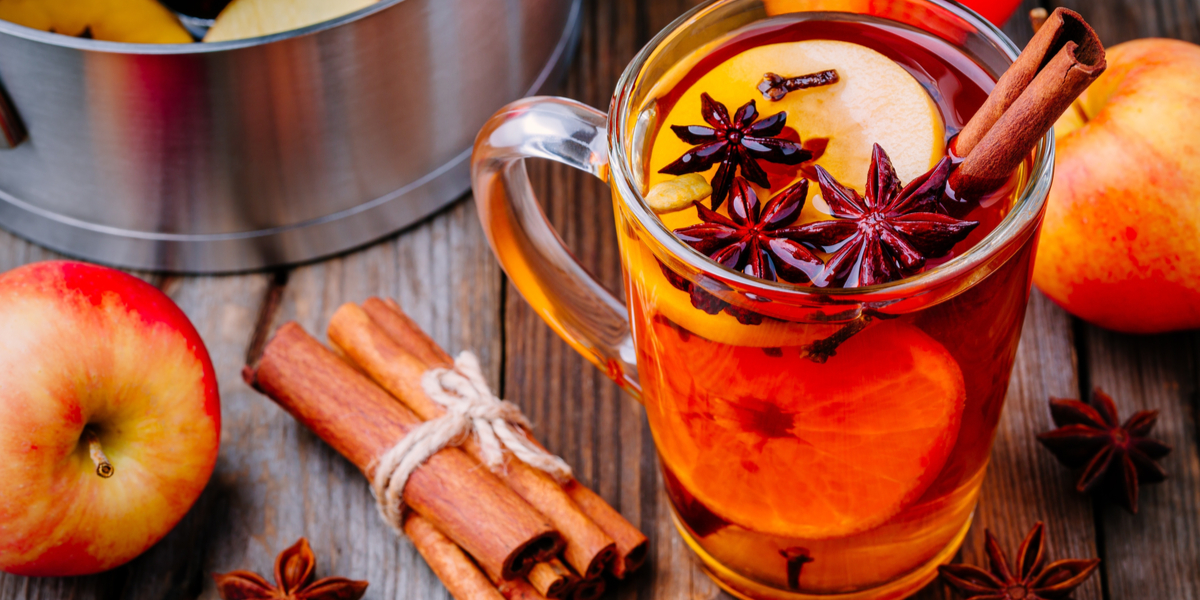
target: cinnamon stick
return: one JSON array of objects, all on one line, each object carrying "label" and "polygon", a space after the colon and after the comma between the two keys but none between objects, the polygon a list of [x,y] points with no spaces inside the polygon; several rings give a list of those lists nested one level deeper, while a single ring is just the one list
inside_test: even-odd
[{"label": "cinnamon stick", "polygon": [[1002,75],[988,98],[955,139],[951,151],[963,161],[951,176],[949,186],[959,198],[974,196],[991,190],[1002,184],[1029,154],[1039,140],[1074,101],[1106,68],[1104,48],[1092,28],[1074,11],[1058,8],[1047,19],[1009,69]]},{"label": "cinnamon stick", "polygon": [[[435,419],[445,414],[445,409],[427,396],[421,385],[421,377],[430,367],[448,367],[453,365],[435,345],[428,345],[425,356],[436,357],[437,363],[427,364],[406,349],[411,343],[400,344],[377,324],[364,309],[354,304],[346,304],[339,308],[330,320],[328,338],[374,380],[424,420]],[[542,513],[563,536],[565,543],[563,558],[584,577],[594,577],[602,573],[616,555],[615,542],[573,502],[560,485],[545,473],[513,458],[507,461],[505,470],[498,474],[514,491]],[[483,452],[477,440],[469,437],[460,447],[469,454],[483,462]],[[416,327],[405,318],[405,327]]]},{"label": "cinnamon stick", "polygon": [[370,297],[362,304],[362,308],[371,318],[380,327],[398,344],[426,365],[437,366],[453,365],[453,358],[431,338],[403,311],[398,303],[392,298],[383,299],[376,297]]},{"label": "cinnamon stick", "polygon": [[545,596],[539,593],[528,581],[521,579],[513,580],[497,580],[496,584],[499,592],[503,595],[506,600],[548,600]]},{"label": "cinnamon stick", "polygon": [[507,580],[497,579],[494,585],[472,560],[456,545],[442,534],[430,522],[414,512],[409,511],[405,517],[404,531],[415,547],[456,600],[549,600],[524,579]]},{"label": "cinnamon stick", "polygon": [[613,538],[616,544],[618,560],[613,562],[610,572],[619,579],[639,569],[645,562],[648,556],[648,539],[638,528],[633,525],[596,493],[576,480],[572,480],[564,487],[570,497],[590,518]]},{"label": "cinnamon stick", "polygon": [[[296,323],[284,324],[265,348],[257,366],[244,369],[244,377],[350,461],[371,480],[378,459],[422,420],[303,331]],[[413,472],[402,495],[409,508],[424,517],[469,554],[487,571],[508,580],[526,575],[538,560],[556,554],[562,547],[561,537],[543,517],[490,472],[480,468],[476,461],[456,448],[441,450]]]},{"label": "cinnamon stick", "polygon": [[[591,490],[573,478],[563,487],[578,507],[616,543],[617,558],[610,565],[610,572],[620,580],[643,565],[648,555],[648,540],[642,532]],[[433,357],[427,364],[445,365],[453,363],[451,357],[407,316],[394,300],[373,297],[364,302],[362,308],[380,328],[384,330],[393,340],[414,355]]]},{"label": "cinnamon stick", "polygon": [[575,589],[580,579],[571,569],[557,559],[550,560],[537,563],[533,568],[527,578],[530,584],[542,595],[551,599],[567,599]]},{"label": "cinnamon stick", "polygon": [[606,588],[606,582],[604,578],[600,577],[594,579],[581,581],[577,587],[571,600],[596,600],[602,596]]},{"label": "cinnamon stick", "polygon": [[504,597],[491,582],[459,547],[447,538],[426,519],[410,510],[405,516],[403,530],[430,567],[443,583],[453,598],[457,600],[504,600]]}]

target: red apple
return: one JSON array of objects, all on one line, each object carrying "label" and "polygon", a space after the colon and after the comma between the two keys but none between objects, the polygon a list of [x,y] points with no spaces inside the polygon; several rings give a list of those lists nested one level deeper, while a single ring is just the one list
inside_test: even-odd
[{"label": "red apple", "polygon": [[28,576],[66,576],[99,572],[123,564],[155,544],[181,519],[207,484],[217,457],[220,426],[220,408],[215,374],[203,342],[182,311],[162,292],[140,280],[112,269],[72,262],[44,262],[25,266],[0,275],[0,570]]},{"label": "red apple", "polygon": [[1058,142],[1055,176],[1049,199],[1034,276],[1035,284],[1047,295],[1075,315],[1100,326],[1124,332],[1151,333],[1200,327],[1200,72],[1200,46],[1176,40],[1143,39],[1117,45],[1107,50],[1108,69],[1082,94],[1079,106],[1068,111],[1056,126]]},{"label": "red apple", "polygon": [[1013,14],[1018,6],[1021,4],[1020,0],[959,0],[966,6],[974,10],[997,26],[1003,26]]}]

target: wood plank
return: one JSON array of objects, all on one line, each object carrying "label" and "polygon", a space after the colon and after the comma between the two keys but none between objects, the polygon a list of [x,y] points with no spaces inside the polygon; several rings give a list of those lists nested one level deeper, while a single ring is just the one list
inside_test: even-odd
[{"label": "wood plank", "polygon": [[1200,42],[1200,1],[1194,0],[1049,0],[1049,7],[1062,6],[1079,12],[1094,28],[1104,44],[1108,46],[1133,39],[1151,37],[1165,37],[1182,39],[1193,42]]},{"label": "wood plank", "polygon": [[1200,599],[1200,465],[1200,450],[1197,446],[1197,395],[1200,382],[1200,334],[1193,332],[1156,336],[1131,336],[1086,326],[1084,336],[1089,387],[1097,385],[1112,396],[1123,419],[1138,410],[1157,409],[1161,415],[1151,436],[1173,446],[1174,451],[1160,462],[1170,475],[1165,483],[1140,487],[1139,513],[1133,516],[1114,504],[1102,504],[1099,509],[1109,597],[1115,600],[1141,598]]},{"label": "wood plank", "polygon": [[[1194,332],[1159,336],[1127,336],[1080,324],[1085,369],[1084,390],[1098,385],[1113,396],[1123,417],[1136,410],[1152,408],[1162,411],[1154,436],[1174,446],[1174,452],[1162,461],[1172,477],[1162,485],[1144,487],[1137,517],[1111,505],[1101,504],[1098,510],[1106,591],[1110,599],[1163,598],[1186,600],[1200,599],[1200,562],[1200,450],[1197,446],[1197,374],[1200,370],[1200,336]],[[1200,43],[1200,1],[1190,0],[1062,0],[1056,3],[1080,11],[1093,25],[1106,45],[1143,37],[1172,37]]]},{"label": "wood plank", "polygon": [[7,271],[24,264],[46,260],[58,260],[66,257],[55,252],[33,244],[6,231],[0,229],[0,271]]}]

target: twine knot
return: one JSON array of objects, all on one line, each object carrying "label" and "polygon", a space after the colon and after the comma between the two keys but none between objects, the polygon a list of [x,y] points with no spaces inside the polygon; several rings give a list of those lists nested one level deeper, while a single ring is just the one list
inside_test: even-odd
[{"label": "twine knot", "polygon": [[547,452],[514,428],[531,428],[530,424],[517,406],[494,395],[488,386],[476,356],[467,350],[456,356],[453,368],[435,368],[424,372],[421,387],[429,398],[446,409],[446,415],[425,422],[411,431],[379,459],[371,485],[381,514],[386,521],[399,531],[404,511],[402,494],[409,477],[423,463],[443,448],[461,445],[472,433],[479,443],[483,463],[494,472],[501,472],[505,467],[505,448],[523,462],[548,474],[561,484],[571,477],[571,469],[562,459]]}]

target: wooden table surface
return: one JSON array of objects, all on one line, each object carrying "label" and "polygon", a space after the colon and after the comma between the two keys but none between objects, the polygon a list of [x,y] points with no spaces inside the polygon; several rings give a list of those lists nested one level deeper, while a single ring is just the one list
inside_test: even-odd
[{"label": "wooden table surface", "polygon": [[[728,599],[701,571],[671,524],[643,409],[554,336],[507,281],[485,243],[473,204],[468,198],[397,236],[338,258],[271,273],[215,277],[144,276],[169,294],[195,322],[215,361],[223,404],[222,446],[214,477],[190,513],[162,542],[124,567],[91,578],[33,579],[0,574],[0,600],[217,598],[210,574],[244,567],[269,575],[275,554],[304,535],[318,553],[318,574],[369,580],[368,600],[440,600],[449,597],[410,545],[380,522],[366,483],[355,468],[266,399],[244,386],[238,372],[279,323],[294,319],[323,339],[328,317],[342,303],[378,295],[394,297],[449,350],[475,349],[495,387],[527,410],[541,440],[575,467],[579,476],[651,537],[650,566],[605,596],[624,599]],[[1101,557],[1101,570],[1075,593],[1076,600],[1200,600],[1200,430],[1200,332],[1128,337],[1076,321],[1035,291],[1029,307],[1024,332],[975,522],[959,558],[982,565],[983,529],[988,527],[1012,551],[1035,520],[1047,523],[1050,558]],[[1061,467],[1033,436],[1053,427],[1047,409],[1047,396],[1076,397],[1098,385],[1113,395],[1123,416],[1142,408],[1162,411],[1155,435],[1176,449],[1161,462],[1172,477],[1162,484],[1143,488],[1137,517],[1074,492],[1074,474]],[[694,0],[587,0],[581,46],[562,94],[604,108],[623,66],[652,35],[693,4]],[[621,284],[611,209],[605,186],[578,172],[538,165],[531,169],[548,215],[584,265],[613,291]],[[1060,4],[1081,12],[1108,45],[1137,37],[1164,36],[1200,42],[1200,0],[1063,0]],[[0,270],[57,255],[0,232]],[[1005,31],[1021,45],[1032,35],[1024,12],[1042,2],[1027,0]],[[916,597],[924,599],[953,597],[936,582]]]}]

